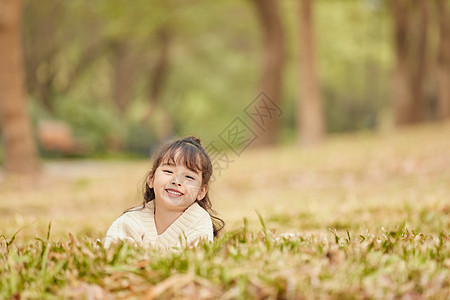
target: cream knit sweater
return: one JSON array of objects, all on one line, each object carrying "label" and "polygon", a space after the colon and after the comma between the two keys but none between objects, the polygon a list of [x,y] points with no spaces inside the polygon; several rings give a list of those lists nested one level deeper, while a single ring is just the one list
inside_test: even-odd
[{"label": "cream knit sweater", "polygon": [[139,246],[150,247],[156,247],[162,249],[169,249],[173,247],[183,247],[191,245],[197,245],[199,240],[213,240],[213,228],[211,218],[208,212],[201,207],[196,203],[194,203],[184,211],[182,215],[171,224],[162,234],[158,235],[156,228],[154,216],[154,201],[149,201],[144,208],[135,208],[119,217],[111,226],[107,232],[104,244],[104,248],[109,248],[111,244],[121,240],[126,241]]}]

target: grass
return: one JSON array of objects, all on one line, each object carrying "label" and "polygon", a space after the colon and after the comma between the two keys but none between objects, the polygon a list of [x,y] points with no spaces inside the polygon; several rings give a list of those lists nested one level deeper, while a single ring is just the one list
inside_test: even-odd
[{"label": "grass", "polygon": [[328,235],[301,234],[276,237],[266,230],[251,232],[245,229],[227,233],[213,244],[204,244],[195,249],[179,250],[163,254],[153,250],[146,250],[122,244],[106,251],[90,238],[79,241],[72,237],[66,242],[37,239],[25,246],[3,243],[0,258],[1,285],[0,296],[6,298],[17,296],[28,299],[59,298],[77,299],[94,295],[100,298],[168,298],[177,297],[200,298],[287,298],[291,299],[306,298],[393,298],[406,295],[415,298],[421,295],[427,298],[444,299],[449,293],[449,235],[427,235],[400,227],[395,231],[386,232],[378,237],[371,234],[355,236],[349,233],[341,237],[332,230],[333,239]]},{"label": "grass", "polygon": [[365,299],[377,298],[446,299],[450,292],[450,217],[450,138],[450,123],[413,127],[390,133],[367,133],[333,136],[323,145],[314,149],[300,149],[294,146],[284,146],[273,149],[248,150],[225,171],[211,187],[211,198],[227,224],[225,231],[213,244],[204,244],[195,249],[178,250],[168,253],[136,248],[124,244],[105,251],[99,244],[111,222],[127,208],[140,202],[140,186],[150,165],[149,161],[61,161],[45,163],[43,177],[31,179],[9,178],[0,182],[0,298],[41,299],[179,298],[300,298]]}]

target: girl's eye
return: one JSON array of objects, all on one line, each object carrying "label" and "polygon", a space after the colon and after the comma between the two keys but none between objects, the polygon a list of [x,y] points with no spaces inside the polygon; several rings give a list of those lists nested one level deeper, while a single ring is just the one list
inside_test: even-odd
[{"label": "girl's eye", "polygon": [[169,170],[163,170],[163,172],[170,174],[174,173],[173,172]]},{"label": "girl's eye", "polygon": [[186,178],[191,179],[189,180],[194,180],[194,177],[187,175]]}]

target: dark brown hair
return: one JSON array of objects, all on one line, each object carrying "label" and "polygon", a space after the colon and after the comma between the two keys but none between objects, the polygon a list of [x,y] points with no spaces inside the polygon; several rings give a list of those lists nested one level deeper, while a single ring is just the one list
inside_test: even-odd
[{"label": "dark brown hair", "polygon": [[[202,146],[200,140],[194,136],[190,136],[182,139],[167,143],[160,148],[155,154],[153,158],[153,165],[148,175],[148,176],[153,177],[156,170],[161,164],[166,162],[176,164],[175,160],[175,154],[179,154],[178,161],[184,163],[187,168],[195,172],[201,172],[202,176],[202,187],[207,186],[212,175],[213,169],[211,161],[208,155]],[[197,203],[210,214],[213,225],[214,236],[216,237],[219,231],[223,228],[225,223],[221,218],[217,217],[207,192],[204,198],[200,200],[196,200]],[[146,181],[143,188],[143,207],[149,202],[155,200],[155,194],[154,189],[148,186]]]}]

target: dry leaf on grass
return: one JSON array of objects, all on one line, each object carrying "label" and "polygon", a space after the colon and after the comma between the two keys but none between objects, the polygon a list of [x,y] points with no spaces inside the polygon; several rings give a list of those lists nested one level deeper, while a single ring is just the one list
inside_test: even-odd
[{"label": "dry leaf on grass", "polygon": [[94,300],[98,300],[109,299],[111,295],[101,287],[99,285],[82,282],[79,282],[74,285],[66,287],[63,292],[64,298],[71,299],[79,299]]},{"label": "dry leaf on grass", "polygon": [[221,295],[221,291],[206,279],[190,274],[176,274],[164,280],[151,288],[143,299],[150,300],[155,299],[164,295],[166,298],[179,297],[186,297],[192,299],[215,299]]}]

